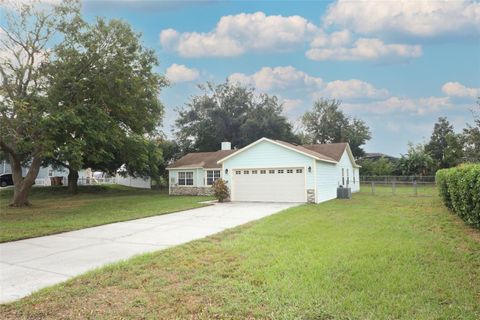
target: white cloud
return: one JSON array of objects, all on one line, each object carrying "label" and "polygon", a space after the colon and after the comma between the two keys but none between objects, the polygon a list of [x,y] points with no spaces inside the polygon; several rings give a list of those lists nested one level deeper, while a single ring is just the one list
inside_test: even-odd
[{"label": "white cloud", "polygon": [[171,66],[167,68],[166,73],[166,78],[175,83],[187,82],[196,80],[199,76],[199,73],[197,69],[193,68],[189,68],[184,65],[174,64],[171,65]]},{"label": "white cloud", "polygon": [[448,96],[455,97],[465,97],[476,98],[480,96],[480,88],[469,88],[458,82],[446,82],[442,87],[442,92]]},{"label": "white cloud", "polygon": [[280,102],[282,104],[284,111],[288,111],[287,112],[296,108],[297,108],[303,104],[303,100],[299,99],[281,99]]},{"label": "white cloud", "polygon": [[310,44],[313,47],[340,47],[348,44],[352,42],[352,35],[350,31],[346,30],[339,31],[328,34],[324,31],[320,30],[313,39]]},{"label": "white cloud", "polygon": [[175,51],[182,56],[187,57],[226,56],[237,56],[249,51],[261,52],[266,51],[281,51],[290,50],[297,45],[301,45],[317,32],[317,27],[301,16],[294,16],[266,15],[262,11],[251,14],[242,13],[235,15],[223,16],[216,25],[215,29],[209,32],[190,32],[180,33],[172,29],[161,30],[160,41],[164,48]]},{"label": "white cloud", "polygon": [[[317,39],[311,42],[312,48],[306,52],[306,56],[311,59],[320,61],[323,60],[379,60],[404,59],[422,56],[422,51],[421,46],[417,45],[393,44],[386,44],[382,41],[378,39],[373,39],[361,38],[357,40],[352,44],[346,46],[348,37],[343,38],[341,36],[340,41],[331,40],[329,37],[323,43]],[[314,47],[320,45],[320,47]]]},{"label": "white cloud", "polygon": [[294,88],[307,89],[318,89],[322,87],[323,83],[321,78],[311,76],[306,73],[291,66],[282,66],[274,68],[266,67],[262,68],[254,74],[248,75],[241,73],[235,73],[229,76],[228,80],[233,83],[239,83],[252,86],[262,91],[275,90],[296,89]]},{"label": "white cloud", "polygon": [[340,26],[361,34],[382,34],[398,36],[407,36],[415,38],[423,38],[449,35],[453,36],[476,35],[480,30],[480,3],[468,0],[444,1],[361,1],[339,0],[331,5],[323,19],[325,26]]},{"label": "white cloud", "polygon": [[389,90],[378,88],[367,82],[356,79],[342,80],[337,80],[329,82],[325,82],[319,77],[315,77],[308,74],[291,66],[281,66],[273,68],[267,67],[263,67],[258,71],[250,75],[239,73],[234,73],[228,77],[228,81],[254,87],[262,91],[279,92],[283,94],[286,91],[298,93],[309,96],[315,99],[322,97],[351,100],[352,99],[382,99],[389,96]]},{"label": "white cloud", "polygon": [[339,99],[348,99],[363,98],[378,99],[385,98],[389,96],[388,90],[384,89],[380,89],[375,87],[370,83],[355,79],[351,79],[345,81],[337,80],[327,83],[324,89],[319,93],[323,96]]},{"label": "white cloud", "polygon": [[245,13],[221,17],[214,29],[208,32],[179,32],[173,29],[165,29],[160,32],[160,43],[164,49],[176,52],[183,57],[226,57],[237,56],[250,52],[280,52],[303,48],[306,43],[310,43],[311,49],[306,53],[307,57],[313,60],[367,60],[408,58],[417,57],[423,53],[420,45],[389,44],[375,38],[358,38],[350,31],[346,29],[329,33],[300,16],[266,15],[263,11],[249,14]]},{"label": "white cloud", "polygon": [[415,99],[406,97],[399,97],[393,96],[383,100],[365,103],[343,103],[342,106],[346,111],[353,112],[364,112],[378,114],[386,114],[396,112],[400,112],[415,115],[424,115],[430,113],[437,112],[441,110],[449,109],[454,106],[448,97],[427,97]]}]

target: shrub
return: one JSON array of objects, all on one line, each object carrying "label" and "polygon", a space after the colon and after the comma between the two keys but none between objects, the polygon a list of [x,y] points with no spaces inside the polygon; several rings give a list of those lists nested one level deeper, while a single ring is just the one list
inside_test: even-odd
[{"label": "shrub", "polygon": [[224,200],[228,199],[230,194],[229,189],[224,180],[222,179],[218,179],[213,183],[214,195],[216,199],[220,202],[224,202]]},{"label": "shrub", "polygon": [[450,196],[448,190],[447,181],[448,169],[441,169],[436,172],[436,176],[435,178],[437,187],[439,191],[439,193],[444,203],[447,208],[452,209]]},{"label": "shrub", "polygon": [[455,168],[439,170],[436,175],[436,179],[440,195],[445,205],[460,217],[467,223],[480,229],[480,164],[467,164]]}]

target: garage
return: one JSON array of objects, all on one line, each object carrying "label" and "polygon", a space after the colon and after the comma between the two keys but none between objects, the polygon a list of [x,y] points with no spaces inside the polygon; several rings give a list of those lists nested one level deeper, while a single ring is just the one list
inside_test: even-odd
[{"label": "garage", "polygon": [[234,201],[280,202],[306,202],[305,181],[305,169],[300,167],[288,167],[284,168],[271,168],[249,169],[237,169],[233,170],[232,199]]}]

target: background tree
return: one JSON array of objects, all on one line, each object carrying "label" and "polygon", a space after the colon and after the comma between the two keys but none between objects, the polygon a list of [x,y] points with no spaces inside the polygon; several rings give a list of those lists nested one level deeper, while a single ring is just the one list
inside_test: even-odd
[{"label": "background tree", "polygon": [[463,134],[461,138],[464,148],[464,157],[465,161],[470,162],[480,162],[480,97],[477,98],[476,109],[473,109],[472,112],[473,124],[467,124],[467,127],[463,130]]},{"label": "background tree", "polygon": [[395,164],[391,161],[384,157],[382,157],[377,160],[373,160],[367,159],[358,161],[359,165],[361,165],[361,171],[362,176],[387,176],[395,174]]},{"label": "background tree", "polygon": [[[435,164],[438,169],[450,167],[458,163],[458,160],[452,157],[457,153],[456,150],[452,150],[456,147],[460,147],[456,140],[453,125],[448,121],[446,117],[440,117],[435,125],[429,142],[425,146],[425,150],[432,158],[435,162]],[[447,156],[447,149],[449,153],[449,156]]]},{"label": "background tree", "polygon": [[178,110],[179,116],[176,121],[177,129],[175,133],[183,152],[192,151],[218,151],[221,141],[230,141],[233,148],[240,148],[262,137],[277,139],[293,142],[299,141],[292,131],[292,126],[282,114],[282,108],[275,96],[270,96],[265,94],[255,95],[254,90],[249,88],[226,82],[222,84],[216,85],[208,83],[199,87],[205,92],[201,95],[192,97],[183,109]]},{"label": "background tree", "polygon": [[456,166],[460,164],[465,161],[464,155],[464,151],[463,134],[448,133],[446,137],[446,147],[444,150],[444,163],[448,165],[448,167],[452,167]]},{"label": "background tree", "polygon": [[410,143],[407,154],[401,156],[397,164],[399,171],[404,175],[419,175],[424,176],[428,175],[433,174],[435,161],[432,158],[425,150],[424,145],[420,144],[415,146]]},{"label": "background tree", "polygon": [[106,21],[98,18],[96,23],[91,25],[83,23],[81,28],[69,29],[65,30],[65,41],[55,48],[56,61],[49,67],[50,83],[49,98],[58,109],[61,116],[56,119],[55,149],[50,161],[69,168],[68,184],[70,192],[77,192],[78,171],[83,168],[90,168],[114,174],[121,165],[131,175],[159,175],[159,166],[152,161],[163,162],[159,146],[154,139],[148,140],[145,135],[155,135],[157,126],[161,123],[164,108],[158,98],[161,88],[166,85],[166,80],[152,70],[159,64],[154,52],[143,47],[140,41],[140,35],[134,33],[127,23],[117,20]]},{"label": "background tree", "polygon": [[162,152],[163,161],[159,165],[159,175],[162,180],[157,181],[161,186],[163,185],[168,186],[168,170],[165,170],[167,166],[172,163],[176,160],[181,157],[182,153],[180,147],[176,141],[163,138],[158,138],[157,141]]},{"label": "background tree", "polygon": [[[51,62],[49,47],[62,39],[61,26],[68,25],[74,27],[81,8],[77,1],[65,1],[56,6],[38,5],[38,3],[19,5],[15,8],[12,3],[2,2],[1,4],[1,27],[3,31],[0,37],[0,70],[1,81],[0,94],[0,148],[7,154],[12,170],[14,185],[13,206],[21,206],[28,205],[28,193],[37,176],[44,158],[52,153],[54,145],[55,120],[58,116],[59,108],[53,108],[46,94],[48,86],[46,69]],[[30,167],[26,175],[22,178],[22,165]]]},{"label": "background tree", "polygon": [[355,157],[363,156],[365,153],[361,146],[371,139],[371,133],[369,128],[364,121],[357,118],[352,118],[346,115],[340,109],[341,103],[337,100],[320,99],[315,102],[312,110],[305,113],[302,118],[302,122],[305,131],[304,135],[305,143],[315,144],[320,143],[329,143],[348,142]]}]

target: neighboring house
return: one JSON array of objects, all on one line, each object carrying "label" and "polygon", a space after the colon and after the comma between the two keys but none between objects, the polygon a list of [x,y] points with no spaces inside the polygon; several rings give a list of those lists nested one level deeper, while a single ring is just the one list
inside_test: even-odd
[{"label": "neighboring house", "polygon": [[318,203],[336,198],[337,187],[342,186],[352,188],[352,193],[360,190],[359,177],[359,167],[355,162],[351,149],[347,143],[323,144],[300,146],[281,141],[262,138],[239,150],[230,150],[230,143],[222,143],[222,150],[214,152],[189,153],[166,168],[169,170],[169,192],[173,195],[205,195],[214,193],[211,186],[215,180],[221,178],[225,180],[230,190],[231,201],[305,202]]},{"label": "neighboring house", "polygon": [[[55,169],[51,166],[42,167],[39,170],[36,180],[43,179],[48,179],[51,177],[59,176],[64,177],[68,176],[68,169],[64,168],[59,168]],[[9,174],[13,171],[11,171],[11,167],[8,161],[4,160],[3,160],[0,165],[1,171],[0,169],[0,174]],[[28,168],[26,167],[22,167],[22,173],[24,177],[28,172]]]},{"label": "neighboring house", "polygon": [[[78,185],[86,185],[112,183],[138,188],[143,188],[147,189],[151,188],[151,178],[134,177],[127,175],[122,175],[118,173],[113,177],[109,177],[106,173],[98,171],[94,172],[90,169],[79,170],[79,176]],[[60,167],[55,169],[50,165],[45,167],[41,167],[35,181],[35,186],[51,186],[51,177],[62,177],[63,186],[68,184],[68,175],[69,171],[68,168]],[[0,174],[11,174],[11,165],[5,160],[3,160],[0,165]],[[24,177],[27,174],[28,168],[22,167],[22,173]]]}]

